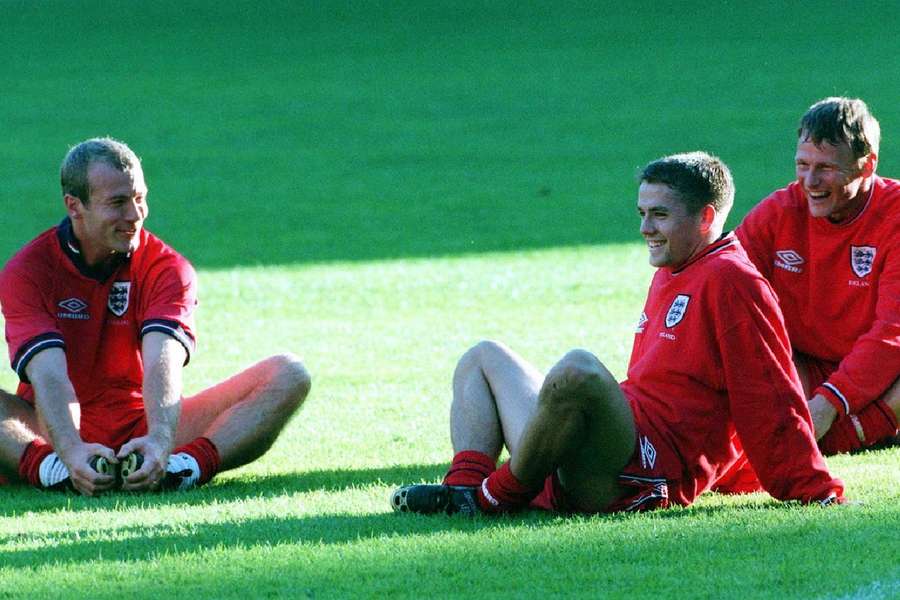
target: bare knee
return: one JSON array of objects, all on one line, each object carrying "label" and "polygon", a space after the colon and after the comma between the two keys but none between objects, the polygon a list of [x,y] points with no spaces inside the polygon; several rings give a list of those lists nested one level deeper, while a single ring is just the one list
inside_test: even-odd
[{"label": "bare knee", "polygon": [[272,379],[284,393],[280,395],[284,408],[292,412],[298,408],[307,396],[311,388],[311,376],[299,358],[292,354],[286,353],[270,357],[267,362],[273,371]]},{"label": "bare knee", "polygon": [[570,351],[550,370],[545,379],[540,395],[541,402],[557,409],[571,409],[582,410],[599,401],[604,401],[614,387],[618,388],[618,384],[610,373],[594,355],[584,350],[577,349]]},{"label": "bare knee", "polygon": [[891,386],[883,396],[885,402],[893,411],[897,419],[900,420],[900,379],[897,379]]},{"label": "bare knee", "polygon": [[482,340],[466,351],[459,360],[457,364],[454,376],[456,378],[469,372],[474,369],[485,371],[489,364],[493,363],[509,355],[510,352],[507,346],[499,342],[490,340]]}]

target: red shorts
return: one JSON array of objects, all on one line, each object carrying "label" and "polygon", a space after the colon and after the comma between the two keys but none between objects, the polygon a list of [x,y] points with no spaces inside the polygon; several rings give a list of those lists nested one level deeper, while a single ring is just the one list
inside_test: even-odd
[{"label": "red shorts", "polygon": [[83,441],[89,443],[98,443],[108,447],[117,452],[122,445],[134,438],[143,436],[148,432],[144,407],[122,410],[113,413],[105,412],[101,409],[95,411],[83,410],[81,416],[80,434]]},{"label": "red shorts", "polygon": [[[636,422],[637,437],[633,454],[618,476],[619,484],[627,488],[627,492],[607,505],[599,512],[608,513],[628,511],[637,512],[669,507],[672,503],[671,497],[677,498],[677,483],[665,477],[664,472],[677,472],[681,469],[676,457],[662,443],[654,443],[651,436],[644,434]],[[528,505],[532,508],[566,513],[581,512],[569,498],[556,473],[546,478],[543,491]]]},{"label": "red shorts", "polygon": [[830,377],[837,369],[840,364],[815,358],[795,351],[793,358],[796,364],[801,365],[805,368],[807,375],[810,394]]},{"label": "red shorts", "polygon": [[[98,405],[90,405],[81,409],[80,426],[79,434],[82,440],[87,443],[99,443],[116,451],[129,440],[145,435],[147,431],[146,414],[142,403],[118,408],[113,411]],[[21,385],[19,396],[33,407],[34,403],[33,393],[21,393]],[[25,388],[30,392],[31,388]]]}]

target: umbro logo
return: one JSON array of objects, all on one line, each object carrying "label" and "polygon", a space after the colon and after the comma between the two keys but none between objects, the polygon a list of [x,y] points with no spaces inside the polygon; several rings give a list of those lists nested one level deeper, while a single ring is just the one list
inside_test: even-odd
[{"label": "umbro logo", "polygon": [[635,333],[643,333],[645,329],[646,323],[648,322],[648,318],[643,310],[639,318],[635,331]]},{"label": "umbro logo", "polygon": [[641,456],[642,467],[645,469],[654,469],[657,453],[656,449],[650,441],[648,437],[644,436],[640,436],[639,441]]},{"label": "umbro logo", "polygon": [[64,312],[58,312],[56,317],[64,319],[86,320],[90,319],[90,315],[83,312],[88,306],[86,302],[78,298],[72,297],[59,302],[58,305]]},{"label": "umbro logo", "polygon": [[58,306],[70,312],[75,313],[82,312],[86,307],[87,309],[87,304],[82,300],[78,298],[73,297],[62,301],[58,303]]},{"label": "umbro logo", "polygon": [[776,251],[775,256],[774,265],[779,268],[796,273],[800,273],[804,270],[798,266],[805,262],[805,259],[793,250],[789,249]]}]

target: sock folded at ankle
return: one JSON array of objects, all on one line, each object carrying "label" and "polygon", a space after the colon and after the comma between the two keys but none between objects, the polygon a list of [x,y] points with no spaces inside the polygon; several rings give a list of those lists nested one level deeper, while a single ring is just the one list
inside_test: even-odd
[{"label": "sock folded at ankle", "polygon": [[496,461],[486,454],[479,451],[465,450],[456,454],[443,480],[443,485],[456,486],[466,486],[475,487],[480,485],[496,468]]},{"label": "sock folded at ankle", "polygon": [[53,452],[53,448],[47,443],[40,439],[35,439],[28,445],[20,458],[18,472],[21,479],[36,487],[42,487],[40,474],[43,461]]},{"label": "sock folded at ankle", "polygon": [[543,488],[543,482],[535,488],[527,487],[520,482],[511,471],[509,460],[482,482],[477,495],[479,505],[483,512],[491,513],[508,512],[526,507],[540,492]]},{"label": "sock folded at ankle", "polygon": [[209,481],[219,471],[221,459],[218,450],[215,446],[212,441],[205,437],[199,437],[193,441],[177,448],[172,452],[173,454],[186,453],[196,460],[200,470],[197,485],[201,485]]},{"label": "sock folded at ankle", "polygon": [[843,452],[848,452],[873,445],[885,438],[896,434],[898,425],[896,416],[891,408],[885,403],[883,399],[879,399],[865,407],[858,415],[848,415],[836,420],[819,442],[820,450],[827,455],[831,455]]}]

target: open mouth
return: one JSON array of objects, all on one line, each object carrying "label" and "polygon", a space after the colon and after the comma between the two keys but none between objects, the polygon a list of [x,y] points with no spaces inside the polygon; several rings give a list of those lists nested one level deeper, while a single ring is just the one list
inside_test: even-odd
[{"label": "open mouth", "polygon": [[653,249],[659,248],[665,245],[665,241],[661,240],[647,240],[648,247],[652,250]]}]

